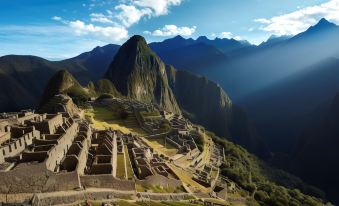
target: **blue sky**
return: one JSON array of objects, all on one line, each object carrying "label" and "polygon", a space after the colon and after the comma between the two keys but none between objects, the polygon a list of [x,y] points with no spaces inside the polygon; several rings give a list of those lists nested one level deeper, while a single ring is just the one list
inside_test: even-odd
[{"label": "blue sky", "polygon": [[95,47],[111,43],[121,44],[134,34],[142,34],[149,42],[162,40],[179,34],[185,37],[196,38],[203,35],[212,38],[232,38],[244,40],[257,44],[265,40],[273,34],[278,35],[292,35],[303,31],[324,17],[335,23],[339,23],[339,0],[0,0],[0,56],[10,54],[30,54],[52,59],[59,59],[71,57]]}]

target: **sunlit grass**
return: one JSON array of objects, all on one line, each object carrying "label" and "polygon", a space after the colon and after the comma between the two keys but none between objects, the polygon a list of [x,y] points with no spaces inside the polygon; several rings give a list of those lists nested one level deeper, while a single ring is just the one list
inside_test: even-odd
[{"label": "sunlit grass", "polygon": [[192,174],[186,171],[176,167],[176,166],[169,164],[170,167],[174,173],[178,176],[181,181],[187,185],[190,185],[190,188],[194,190],[194,191],[191,192],[201,192],[206,193],[210,192],[210,188],[207,188],[198,183],[192,179]]},{"label": "sunlit grass", "polygon": [[177,154],[178,153],[178,149],[177,149],[172,145],[168,143],[165,144],[165,138],[155,138],[157,139],[149,138],[144,138],[144,140],[146,143],[160,154],[163,154],[169,157],[171,157]]},{"label": "sunlit grass", "polygon": [[126,158],[126,162],[127,176],[128,179],[132,179],[134,178],[134,174],[131,166],[129,157],[128,150],[126,145],[124,145],[124,150]]},{"label": "sunlit grass", "polygon": [[116,177],[121,178],[119,179],[124,179],[125,177],[125,161],[124,154],[118,154],[117,157],[117,166]]},{"label": "sunlit grass", "polygon": [[136,184],[137,193],[138,192],[145,192],[162,193],[181,193],[185,192],[184,188],[182,187],[163,187],[156,185],[158,186],[152,185],[146,185]]},{"label": "sunlit grass", "polygon": [[132,133],[134,134],[145,135],[145,132],[138,127],[128,127],[125,123],[120,117],[120,114],[116,111],[111,108],[93,106],[93,109],[87,109],[85,112],[85,118],[91,122],[91,124],[95,129],[102,130],[108,129],[119,130],[123,133],[127,134]]}]

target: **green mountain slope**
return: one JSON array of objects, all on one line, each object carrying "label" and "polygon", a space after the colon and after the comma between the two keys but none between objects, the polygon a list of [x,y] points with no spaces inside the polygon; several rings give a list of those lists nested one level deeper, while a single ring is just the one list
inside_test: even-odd
[{"label": "green mountain slope", "polygon": [[47,87],[46,87],[41,99],[40,106],[41,107],[45,105],[47,103],[56,95],[61,94],[65,94],[71,97],[76,104],[79,105],[87,101],[90,96],[88,93],[71,74],[66,70],[61,70],[56,73],[49,81]]},{"label": "green mountain slope", "polygon": [[247,204],[250,205],[277,206],[297,206],[301,205],[306,206],[317,206],[324,205],[323,201],[315,197],[323,198],[324,196],[323,192],[316,188],[306,184],[298,178],[281,170],[277,170],[270,167],[253,155],[249,153],[243,148],[229,141],[210,133],[210,135],[214,141],[224,146],[225,152],[226,163],[221,166],[221,174],[235,182],[252,196],[252,200]]}]

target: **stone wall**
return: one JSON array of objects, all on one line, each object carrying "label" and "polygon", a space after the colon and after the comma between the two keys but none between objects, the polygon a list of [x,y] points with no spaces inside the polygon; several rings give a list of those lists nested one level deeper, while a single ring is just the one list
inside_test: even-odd
[{"label": "stone wall", "polygon": [[1,182],[0,187],[0,193],[4,194],[9,193],[30,193],[39,192],[43,191],[45,185],[48,179],[52,174],[52,172],[47,170],[44,164],[35,163],[25,164],[27,163],[22,163],[12,170],[7,172],[0,172],[0,178]]},{"label": "stone wall", "polygon": [[73,190],[81,187],[80,182],[79,176],[77,172],[75,171],[73,172],[69,172],[54,174],[50,176],[46,182],[46,184],[43,189],[43,193],[44,192],[62,191]]},{"label": "stone wall", "polygon": [[16,139],[11,139],[12,142],[7,145],[0,147],[0,164],[4,162],[5,160],[5,158],[14,156],[22,152],[23,152],[27,145],[31,145],[34,138],[40,138],[40,132],[36,130],[32,130],[34,131],[27,133],[20,137]]},{"label": "stone wall", "polygon": [[179,180],[168,178],[161,175],[155,174],[157,175],[148,176],[146,179],[142,180],[135,180],[140,184],[145,186],[149,185],[152,185],[166,187],[176,188],[182,186],[182,182]]},{"label": "stone wall", "polygon": [[78,130],[78,123],[73,123],[68,129],[65,134],[62,135],[62,136],[58,141],[57,145],[50,151],[49,152],[48,158],[46,162],[47,169],[54,171],[54,170],[58,164],[60,164],[61,161],[64,157],[68,149],[72,145],[73,141],[74,140]]},{"label": "stone wall", "polygon": [[58,114],[52,115],[48,114],[47,116],[46,114],[46,119],[41,122],[28,122],[29,125],[34,125],[37,130],[41,131],[42,134],[54,134],[56,133],[56,129],[60,126],[63,125],[63,119],[62,114]]},{"label": "stone wall", "polygon": [[110,188],[114,189],[127,191],[131,190],[135,190],[135,184],[133,181],[127,180],[122,180],[114,178],[113,175],[107,175],[109,174],[105,175],[88,175],[80,176],[81,184],[86,188],[90,187],[99,188]]}]

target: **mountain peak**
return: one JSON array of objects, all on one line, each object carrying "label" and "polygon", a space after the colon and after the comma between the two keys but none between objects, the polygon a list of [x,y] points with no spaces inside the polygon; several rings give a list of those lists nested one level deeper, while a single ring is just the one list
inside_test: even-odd
[{"label": "mountain peak", "polygon": [[327,19],[323,18],[318,22],[318,23],[310,28],[311,29],[314,31],[318,31],[326,29],[334,28],[337,27],[336,24],[333,23],[328,21]]},{"label": "mountain peak", "polygon": [[131,42],[131,41],[134,42],[146,43],[146,41],[144,37],[139,35],[135,35],[131,37],[126,43]]},{"label": "mountain peak", "polygon": [[170,88],[169,87],[164,63],[161,60],[150,48],[143,37],[139,36],[132,36],[126,43],[122,45],[106,73],[106,77],[111,80],[113,84],[120,93],[125,96],[136,99],[139,101],[150,103],[156,103],[163,107],[165,110],[180,114],[180,110]]},{"label": "mountain peak", "polygon": [[155,55],[153,51],[151,50],[144,37],[138,35],[134,35],[126,42],[121,46],[121,48],[116,56],[116,57],[119,56],[119,53],[126,54],[134,54],[135,56],[139,54],[147,55],[151,55],[153,56]]},{"label": "mountain peak", "polygon": [[210,40],[205,36],[199,36],[197,39],[197,41],[205,41]]},{"label": "mountain peak", "polygon": [[318,25],[320,24],[320,25],[333,24],[326,19],[327,18],[323,18],[319,20]]},{"label": "mountain peak", "polygon": [[72,89],[72,88],[77,91],[79,92],[83,92],[83,90],[80,84],[79,83],[68,70],[61,70],[57,72],[56,72],[52,78],[50,79],[44,92],[41,99],[40,106],[42,106],[46,103],[53,97],[58,94],[61,94],[66,93]]},{"label": "mountain peak", "polygon": [[173,38],[174,39],[179,40],[183,40],[184,38],[180,35],[178,35]]},{"label": "mountain peak", "polygon": [[123,45],[127,46],[131,46],[135,47],[140,46],[147,46],[148,48],[145,38],[139,35],[135,35],[133,36]]}]

